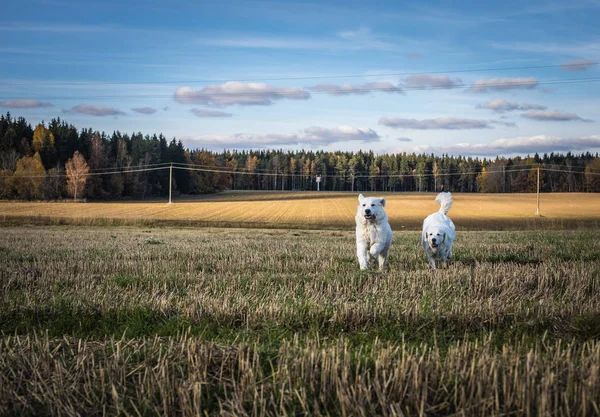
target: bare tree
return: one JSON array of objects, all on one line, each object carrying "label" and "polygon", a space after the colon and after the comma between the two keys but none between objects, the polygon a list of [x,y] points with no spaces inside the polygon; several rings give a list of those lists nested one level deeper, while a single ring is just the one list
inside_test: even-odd
[{"label": "bare tree", "polygon": [[17,163],[19,159],[19,154],[13,149],[6,152],[0,152],[0,169],[10,171],[11,173],[15,171]]},{"label": "bare tree", "polygon": [[65,167],[67,175],[67,185],[69,193],[73,195],[75,201],[77,199],[78,194],[82,197],[85,186],[89,169],[89,167],[84,157],[76,150],[73,157],[66,162]]}]

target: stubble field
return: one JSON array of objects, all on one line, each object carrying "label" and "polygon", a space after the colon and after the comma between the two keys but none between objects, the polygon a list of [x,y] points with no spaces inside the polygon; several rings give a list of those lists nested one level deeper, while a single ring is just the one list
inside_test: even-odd
[{"label": "stubble field", "polygon": [[361,272],[356,265],[353,231],[59,226],[2,227],[0,235],[0,415],[391,415],[404,416],[479,415],[598,416],[600,392],[600,248],[595,227],[579,230],[463,231],[459,223],[454,262],[447,269],[431,271],[426,266],[417,231],[395,231],[388,273]]},{"label": "stubble field", "polygon": [[[165,200],[145,202],[96,202],[84,203],[14,202],[0,201],[0,223],[20,225],[24,223],[49,224],[166,226],[197,226],[298,229],[349,229],[353,227],[358,193],[323,192],[226,192],[219,194],[189,198],[175,198],[171,205]],[[600,223],[600,194],[588,193],[541,194],[540,203],[542,217],[536,216],[536,194],[464,194],[456,193],[454,197],[455,203],[450,215],[463,230],[491,230],[552,228],[556,229],[580,227],[582,223],[598,227]],[[364,193],[369,196],[382,196],[388,199],[387,210],[393,230],[418,229],[427,215],[440,208],[434,200],[435,193]]]}]

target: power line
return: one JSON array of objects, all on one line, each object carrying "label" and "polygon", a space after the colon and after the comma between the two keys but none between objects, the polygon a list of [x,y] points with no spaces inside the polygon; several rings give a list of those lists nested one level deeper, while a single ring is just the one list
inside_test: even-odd
[{"label": "power line", "polygon": [[[445,177],[467,175],[473,175],[517,172],[530,171],[538,168],[535,166],[530,168],[523,168],[503,170],[469,171],[463,172],[441,173],[436,174],[432,172],[374,175],[326,175],[326,177],[332,179],[341,178],[346,179],[351,176],[355,179],[362,178],[400,178]],[[226,171],[214,168],[199,168],[187,166],[180,166],[173,164],[173,169],[212,173],[236,175],[275,176],[292,177],[312,177],[314,174],[307,175],[290,173],[237,171],[232,170]],[[127,170],[119,170],[108,172],[97,172],[85,174],[85,176],[93,176],[123,174],[169,169],[171,164],[161,167]],[[31,176],[21,175],[1,175],[0,178],[56,178],[67,177],[67,174],[56,174],[54,175],[35,175]],[[567,174],[600,175],[600,172],[578,172],[556,169],[540,167],[541,171],[557,172]]]},{"label": "power line", "polygon": [[560,170],[547,168],[539,168],[543,171],[559,172],[569,174],[576,174],[595,175],[600,175],[600,172],[593,172],[589,171],[583,172],[577,172]]},{"label": "power line", "polygon": [[[434,86],[405,86],[357,88],[350,90],[339,88],[314,91],[310,91],[310,94],[350,95],[355,94],[364,94],[376,92],[398,92],[407,91],[449,90],[469,87],[465,84],[450,84],[452,85]],[[470,86],[475,91],[480,90],[482,91],[495,88],[508,88],[529,87],[533,88],[539,85],[568,84],[576,84],[600,82],[600,78],[582,78],[580,79],[559,79],[543,81],[519,81],[487,83],[480,86]],[[35,96],[39,100],[100,100],[123,99],[173,98],[173,94],[138,94],[136,95],[112,95],[90,96]],[[191,104],[209,104],[212,97],[264,97],[269,98],[273,92],[267,91],[259,92],[203,93],[199,93],[197,97],[207,103],[188,103]],[[297,93],[287,93],[282,94],[278,93],[278,97],[295,99],[299,97]],[[3,96],[4,99],[23,99],[23,96]],[[298,93],[308,93],[309,91],[302,89]],[[194,96],[191,97],[193,101]]]},{"label": "power line", "polygon": [[460,73],[468,73],[498,71],[505,71],[535,69],[562,68],[574,68],[596,66],[598,62],[565,64],[511,67],[504,67],[473,69],[446,70],[419,72],[396,72],[368,75],[364,74],[340,75],[325,75],[301,77],[280,77],[245,79],[206,79],[186,80],[164,81],[144,81],[122,82],[85,81],[75,82],[18,82],[14,83],[0,82],[0,85],[21,86],[40,86],[99,85],[132,85],[155,84],[184,84],[207,83],[222,83],[230,81],[250,82],[255,81],[281,81],[304,80],[326,79],[349,78],[374,77],[399,76],[416,75],[427,75],[449,73],[455,74]]},{"label": "power line", "polygon": [[[108,172],[98,172],[88,173],[82,176],[86,177],[89,176],[112,175],[117,174],[126,174],[140,172],[153,171],[167,169],[171,168],[168,165],[163,167],[153,168],[130,170],[123,170]],[[25,178],[57,178],[68,177],[68,174],[55,174],[53,175],[34,175],[30,176],[22,175],[4,175],[0,176],[0,178],[14,178],[18,179]]]},{"label": "power line", "polygon": [[[130,170],[133,169],[142,168],[146,168],[162,166],[167,166],[171,164],[168,162],[163,162],[165,163],[147,164],[143,164],[132,166],[123,167],[122,169]],[[99,168],[91,169],[90,167],[89,171],[95,172],[98,171],[102,171],[113,170],[116,168],[113,167],[109,168]]]},{"label": "power line", "polygon": [[[184,163],[172,162],[174,168],[176,165],[180,166],[191,167],[206,168],[213,169],[217,169],[232,170],[232,167],[224,166],[215,166],[198,164],[192,163],[193,164]],[[255,168],[254,171],[271,172],[280,172],[281,170],[274,169],[268,170],[270,169]],[[238,167],[234,169],[234,171],[241,170],[248,170],[251,168],[242,167]]]}]

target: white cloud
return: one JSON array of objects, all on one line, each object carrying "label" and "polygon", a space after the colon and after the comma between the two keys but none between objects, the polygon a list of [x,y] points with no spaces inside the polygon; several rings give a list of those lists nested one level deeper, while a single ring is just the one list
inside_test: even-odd
[{"label": "white cloud", "polygon": [[521,137],[498,139],[486,144],[481,144],[461,143],[445,147],[441,147],[419,146],[414,148],[410,151],[443,154],[471,156],[495,156],[522,155],[538,153],[586,151],[592,149],[600,149],[600,135],[584,136],[586,137],[562,138],[557,136],[541,135]]},{"label": "white cloud", "polygon": [[72,112],[89,115],[96,116],[106,116],[125,115],[125,113],[117,109],[110,107],[99,105],[93,105],[81,104],[75,106],[70,109],[72,110],[63,111],[67,113]]},{"label": "white cloud", "polygon": [[407,88],[422,89],[447,88],[451,88],[463,85],[462,79],[457,78],[453,80],[447,76],[442,75],[438,75],[416,74],[417,75],[412,75],[406,78],[404,82]]},{"label": "white cloud", "polygon": [[16,100],[7,100],[0,102],[0,107],[19,108],[36,108],[49,107],[53,107],[52,103],[46,102],[41,102],[37,100],[23,99],[18,99]]},{"label": "white cloud", "polygon": [[574,72],[578,72],[585,71],[589,69],[594,66],[598,65],[598,62],[590,60],[571,60],[563,63],[560,67],[563,70]]},{"label": "white cloud", "polygon": [[470,88],[471,91],[480,92],[487,92],[491,90],[500,90],[523,89],[532,89],[537,87],[539,83],[535,78],[531,77],[525,78],[504,78],[482,79],[475,81]]},{"label": "white cloud", "polygon": [[557,111],[530,111],[521,115],[523,117],[534,120],[545,121],[573,121],[592,122],[592,120],[582,118],[576,114],[564,113]]},{"label": "white cloud", "polygon": [[353,94],[360,95],[368,94],[372,92],[403,93],[402,88],[399,87],[388,81],[382,82],[372,82],[361,85],[344,84],[340,85],[334,84],[321,84],[307,88],[312,91],[319,92],[324,92],[334,96],[351,95]]},{"label": "white cloud", "polygon": [[187,147],[194,148],[204,148],[221,149],[225,148],[234,149],[250,149],[265,148],[279,146],[289,147],[294,146],[303,146],[307,145],[319,147],[338,142],[354,141],[363,143],[380,141],[380,137],[374,130],[367,128],[360,128],[342,125],[334,128],[327,128],[315,126],[309,127],[297,133],[286,133],[252,134],[240,133],[232,135],[209,135],[180,137]]},{"label": "white cloud", "polygon": [[149,107],[143,107],[139,108],[132,108],[131,110],[137,113],[144,114],[153,114],[157,112],[157,109],[156,109]]},{"label": "white cloud", "polygon": [[302,88],[294,87],[285,87],[273,86],[263,83],[254,83],[232,81],[219,85],[209,85],[197,91],[191,87],[181,87],[177,89],[174,95],[175,100],[182,104],[195,104],[219,106],[240,105],[270,105],[276,100],[286,99],[297,100],[305,100],[309,98],[310,94]]},{"label": "white cloud", "polygon": [[493,128],[492,122],[485,120],[471,119],[452,117],[441,117],[434,119],[425,119],[421,120],[413,119],[386,117],[382,117],[378,124],[393,128],[398,128],[422,130],[436,130],[440,129],[449,130],[478,129],[489,129]]},{"label": "white cloud", "polygon": [[501,113],[518,110],[545,110],[548,108],[546,106],[534,104],[523,103],[509,102],[503,99],[499,98],[495,98],[484,104],[477,105],[477,108],[483,109],[487,109],[492,110],[498,113]]},{"label": "white cloud", "polygon": [[195,108],[191,109],[191,111],[195,116],[202,118],[229,117],[233,116],[231,115],[233,114],[220,111],[212,110],[200,109]]}]

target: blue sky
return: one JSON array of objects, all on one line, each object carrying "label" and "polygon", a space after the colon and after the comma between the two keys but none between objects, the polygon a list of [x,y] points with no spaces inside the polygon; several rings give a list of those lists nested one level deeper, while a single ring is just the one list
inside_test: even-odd
[{"label": "blue sky", "polygon": [[33,124],[59,117],[77,126],[106,131],[157,133],[180,139],[190,148],[264,148],[346,150],[371,149],[377,152],[420,151],[482,156],[564,152],[600,151],[600,32],[597,23],[600,16],[600,1],[488,2],[219,1],[133,2],[55,0],[25,0],[5,4],[0,19],[0,111],[26,117]]}]

